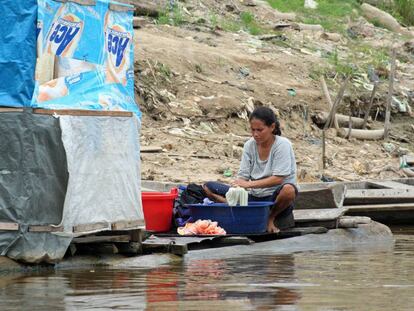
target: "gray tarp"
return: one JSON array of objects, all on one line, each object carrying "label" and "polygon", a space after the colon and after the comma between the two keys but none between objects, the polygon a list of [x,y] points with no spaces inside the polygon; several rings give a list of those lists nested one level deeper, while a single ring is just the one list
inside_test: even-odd
[{"label": "gray tarp", "polygon": [[[59,224],[61,220],[68,178],[65,150],[61,141],[61,132],[58,120],[52,117],[32,114],[30,108],[22,112],[14,112],[0,113],[0,222],[10,222],[20,224],[19,232],[0,232],[0,253],[15,259],[29,261],[60,257],[64,256],[69,240],[62,238],[57,238],[44,233],[27,233],[28,225]],[[61,245],[60,250],[55,245]],[[58,243],[50,243],[57,240]],[[31,245],[36,244],[35,248]]]},{"label": "gray tarp", "polygon": [[[29,262],[55,262],[63,257],[74,235],[71,232],[72,226],[106,221],[109,229],[111,223],[119,221],[143,220],[140,186],[139,147],[139,121],[135,118],[91,117],[59,117],[36,115],[30,109],[23,112],[14,112],[0,113],[0,222],[20,224],[19,231],[0,231],[0,253],[13,259]],[[28,225],[63,225],[66,231],[62,234],[28,232]]]}]

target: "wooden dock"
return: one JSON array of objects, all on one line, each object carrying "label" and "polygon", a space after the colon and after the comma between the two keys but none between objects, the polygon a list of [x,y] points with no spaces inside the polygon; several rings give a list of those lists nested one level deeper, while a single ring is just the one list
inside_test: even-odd
[{"label": "wooden dock", "polygon": [[177,234],[169,233],[152,235],[142,243],[143,252],[144,254],[153,253],[172,253],[176,255],[182,256],[192,250],[225,247],[239,245],[250,245],[262,242],[289,238],[299,236],[310,234],[319,234],[326,233],[328,229],[321,227],[312,227],[310,228],[294,228],[275,234],[257,234],[237,235],[215,236],[180,236]]},{"label": "wooden dock", "polygon": [[[139,242],[141,246],[140,250],[142,254],[155,253],[171,253],[182,256],[192,250],[240,245],[249,245],[262,242],[289,238],[309,234],[322,234],[332,229],[345,228],[356,228],[362,224],[369,224],[373,219],[385,223],[397,223],[403,221],[414,224],[414,179],[399,179],[395,180],[378,181],[374,180],[349,183],[326,183],[302,185],[299,194],[298,203],[294,211],[295,227],[277,234],[267,234],[212,236],[180,236],[174,233],[154,234]],[[127,237],[118,236],[113,238],[114,243],[132,243]],[[158,191],[168,191],[172,185],[156,185]],[[98,241],[100,237],[88,237],[83,241]],[[106,239],[110,240],[113,237],[107,236]],[[76,244],[83,243],[81,239]]]},{"label": "wooden dock", "polygon": [[370,217],[375,220],[387,224],[414,224],[414,178],[401,179],[386,181],[369,181],[358,184],[349,184],[345,197],[344,206],[348,208],[347,215],[356,216],[365,216]]}]

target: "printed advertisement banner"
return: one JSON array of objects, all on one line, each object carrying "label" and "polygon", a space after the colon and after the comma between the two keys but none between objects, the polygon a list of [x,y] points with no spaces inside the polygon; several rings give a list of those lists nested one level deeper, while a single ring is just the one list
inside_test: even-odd
[{"label": "printed advertisement banner", "polygon": [[36,72],[36,85],[32,101],[32,107],[51,109],[81,109],[104,110],[120,110],[134,112],[139,118],[141,114],[134,98],[134,90],[133,27],[132,23],[133,13],[133,7],[125,4],[107,0],[86,1],[76,0],[64,2],[49,0],[39,0],[37,31],[38,39],[37,50],[38,56]]}]

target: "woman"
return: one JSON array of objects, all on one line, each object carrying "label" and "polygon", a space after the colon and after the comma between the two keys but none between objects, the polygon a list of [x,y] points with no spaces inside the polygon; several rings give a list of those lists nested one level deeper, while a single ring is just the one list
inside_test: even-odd
[{"label": "woman", "polygon": [[[249,119],[252,137],[245,143],[242,156],[240,167],[237,178],[231,184],[232,187],[242,187],[249,191],[249,201],[271,201],[275,203],[270,212],[267,227],[268,233],[276,233],[283,229],[289,228],[294,226],[293,212],[293,204],[298,192],[296,184],[296,161],[291,143],[287,138],[281,137],[280,124],[272,110],[266,107],[258,107],[252,113]],[[219,202],[226,202],[225,195],[231,186],[214,182],[208,182],[203,186],[206,193],[210,199]]]}]

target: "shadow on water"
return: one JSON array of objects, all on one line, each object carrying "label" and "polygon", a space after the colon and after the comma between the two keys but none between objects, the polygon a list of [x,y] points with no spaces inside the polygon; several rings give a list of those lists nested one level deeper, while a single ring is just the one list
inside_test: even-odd
[{"label": "shadow on water", "polygon": [[401,234],[394,230],[398,234],[394,249],[377,250],[361,247],[357,249],[304,251],[287,254],[266,253],[242,255],[238,257],[213,259],[197,258],[163,265],[153,269],[106,269],[54,271],[42,272],[27,275],[0,275],[0,310],[185,310],[348,310],[414,310],[414,236],[410,234]]}]

